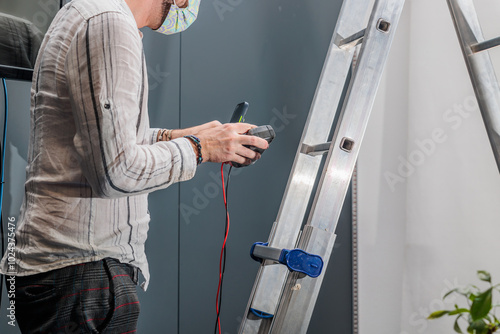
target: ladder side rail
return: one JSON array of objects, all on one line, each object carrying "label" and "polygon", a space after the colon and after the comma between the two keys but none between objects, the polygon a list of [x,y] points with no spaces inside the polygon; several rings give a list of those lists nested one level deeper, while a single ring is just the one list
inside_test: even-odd
[{"label": "ladder side rail", "polygon": [[[299,147],[280,208],[273,232],[270,237],[269,242],[270,246],[278,248],[292,248],[296,244],[316,179],[321,164],[322,156],[312,156],[299,153],[301,145]],[[327,141],[333,122],[338,103],[341,97],[342,89],[336,86],[343,85],[348,73],[348,65],[352,56],[352,51],[343,51],[336,51],[334,56],[330,55],[321,79],[309,118],[304,130],[303,141],[308,142],[316,142],[320,137],[322,141]],[[260,269],[251,299],[253,300],[251,307],[267,313],[274,314],[277,305],[280,297],[280,293],[288,272],[287,267],[275,265],[266,265],[265,261]],[[328,123],[328,127],[323,126]],[[337,46],[332,45],[339,50]]]},{"label": "ladder side rail", "polygon": [[[350,36],[362,30],[365,23],[360,17],[367,17],[371,10],[370,5],[374,0],[345,0],[332,40],[302,137],[281,205],[279,210],[278,217],[269,240],[270,246],[278,248],[294,247],[297,241],[314,184],[321,162],[321,156],[309,156],[300,153],[302,143],[314,145],[325,142],[329,136],[351,63],[354,49],[350,48],[340,48],[336,43],[340,42],[342,36]],[[262,320],[249,320],[247,316],[250,308],[255,308],[267,313],[274,314],[281,295],[282,288],[289,271],[283,266],[269,265],[265,263],[260,267],[240,329],[240,333],[257,333],[255,323]]]},{"label": "ladder side rail", "polygon": [[271,333],[306,333],[324,275],[333,247],[335,239],[335,231],[357,158],[384,69],[404,5],[405,0],[378,0],[375,5],[358,61],[336,130],[313,204],[308,221],[300,240],[298,247],[308,252],[321,256],[325,264],[322,275],[317,278],[304,277],[300,279],[297,273],[289,275],[287,281],[279,307],[279,312],[275,318]]},{"label": "ladder side rail", "polygon": [[[330,134],[351,64],[355,45],[347,48],[340,48],[338,44],[341,33],[360,32],[366,23],[359,18],[370,13],[366,6],[375,0],[346,0],[343,5],[337,26],[329,48],[320,78],[297,152],[296,156],[278,213],[276,230],[270,237],[269,246],[279,248],[294,247],[301,227],[290,228],[293,223],[302,225],[304,217],[321,161],[321,157],[301,154],[302,144],[309,145],[325,144]],[[286,224],[279,223],[286,220]],[[309,167],[314,164],[314,168]]]},{"label": "ladder side rail", "polygon": [[454,23],[458,38],[472,83],[493,152],[499,171],[500,169],[500,88],[489,53],[485,51],[474,53],[473,48],[480,43],[484,42],[484,39],[475,8],[472,0],[447,0],[451,15]]}]

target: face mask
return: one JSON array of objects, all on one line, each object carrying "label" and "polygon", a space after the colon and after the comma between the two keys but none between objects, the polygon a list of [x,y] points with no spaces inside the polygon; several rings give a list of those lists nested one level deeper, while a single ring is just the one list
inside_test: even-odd
[{"label": "face mask", "polygon": [[155,31],[167,35],[178,33],[185,30],[196,20],[199,10],[200,0],[189,0],[188,6],[185,8],[179,8],[175,3],[171,6],[168,14],[163,24]]}]

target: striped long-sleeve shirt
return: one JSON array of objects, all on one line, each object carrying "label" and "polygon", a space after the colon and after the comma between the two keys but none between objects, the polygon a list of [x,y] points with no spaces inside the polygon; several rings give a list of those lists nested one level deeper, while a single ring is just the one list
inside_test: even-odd
[{"label": "striped long-sleeve shirt", "polygon": [[150,220],[147,205],[147,193],[164,188],[173,183],[193,178],[196,168],[196,156],[188,139],[177,139],[167,142],[155,142],[159,129],[150,129],[147,108],[147,74],[140,31],[130,10],[124,0],[73,0],[57,14],[43,41],[35,67],[31,95],[31,133],[24,198],[16,233],[16,262],[14,268],[8,266],[6,256],[0,264],[2,273],[16,271],[17,275],[24,276],[109,257],[138,267],[146,279],[142,287],[147,288],[149,273],[144,247]]}]

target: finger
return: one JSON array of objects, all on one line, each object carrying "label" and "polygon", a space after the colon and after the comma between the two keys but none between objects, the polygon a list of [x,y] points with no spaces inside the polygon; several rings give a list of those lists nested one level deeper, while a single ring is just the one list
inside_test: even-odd
[{"label": "finger", "polygon": [[254,136],[242,135],[243,136],[239,136],[239,143],[243,145],[255,146],[256,147],[263,149],[267,149],[269,146],[268,142],[264,139],[259,137]]},{"label": "finger", "polygon": [[232,160],[231,158],[231,162],[236,162],[236,163],[244,165],[248,165],[252,163],[252,160],[236,154]]},{"label": "finger", "polygon": [[236,163],[235,161],[234,162],[230,162],[226,163],[233,167],[234,167],[238,168],[237,167],[247,166],[251,164],[251,162],[247,163],[239,163],[239,166],[235,166],[234,163]]},{"label": "finger", "polygon": [[240,146],[236,151],[235,153],[251,160],[256,160],[260,158],[260,154],[259,153],[252,150],[243,146]]},{"label": "finger", "polygon": [[258,126],[246,123],[229,123],[227,124],[231,124],[232,128],[238,133],[241,134],[245,133],[249,130]]}]

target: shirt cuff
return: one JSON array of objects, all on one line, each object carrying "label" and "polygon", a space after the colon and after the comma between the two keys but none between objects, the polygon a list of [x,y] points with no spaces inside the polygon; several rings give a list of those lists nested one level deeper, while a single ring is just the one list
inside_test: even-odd
[{"label": "shirt cuff", "polygon": [[159,143],[165,143],[169,145],[173,145],[179,152],[181,160],[181,170],[184,170],[179,177],[179,181],[185,181],[189,180],[194,177],[197,167],[197,156],[194,150],[190,140],[186,138],[178,138],[168,141]]},{"label": "shirt cuff", "polygon": [[151,128],[153,129],[149,129],[150,133],[148,137],[149,137],[149,144],[152,145],[157,142],[158,134],[162,129],[160,128]]}]

